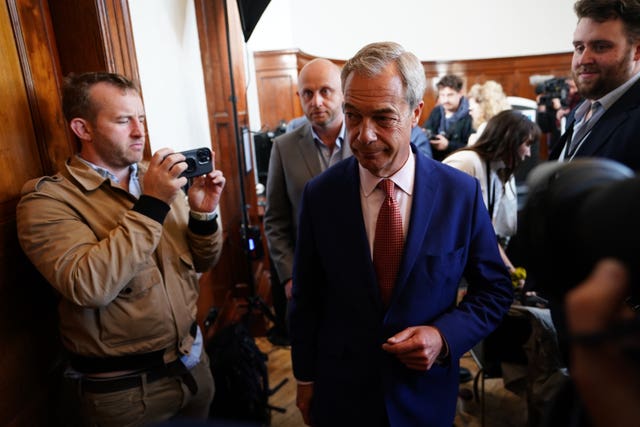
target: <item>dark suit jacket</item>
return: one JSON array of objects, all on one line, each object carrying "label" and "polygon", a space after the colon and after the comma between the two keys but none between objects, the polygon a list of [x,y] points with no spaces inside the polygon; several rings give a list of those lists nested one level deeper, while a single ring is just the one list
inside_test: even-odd
[{"label": "dark suit jacket", "polygon": [[[594,126],[587,138],[577,151],[575,157],[602,157],[614,160],[626,165],[634,171],[640,170],[640,81],[638,81],[619,99],[607,110]],[[572,114],[567,123],[567,130],[561,137],[550,153],[550,160],[558,159],[563,148],[572,135],[575,122]]]},{"label": "dark suit jacket", "polygon": [[[433,158],[439,161],[441,161],[454,151],[467,145],[469,137],[473,132],[472,117],[468,114],[452,124],[444,136],[450,141],[447,149],[441,151],[433,150]],[[423,125],[423,129],[429,129],[433,135],[438,133],[440,124],[444,110],[441,105],[436,105]]]},{"label": "dark suit jacket", "polygon": [[[290,316],[293,367],[296,379],[314,382],[313,416],[317,426],[384,426],[388,416],[391,426],[451,426],[454,418],[459,376],[459,358],[496,327],[512,301],[512,287],[506,270],[497,250],[496,238],[484,203],[478,181],[466,174],[427,158],[418,152],[410,224],[399,274],[389,308],[385,310],[381,301],[362,215],[358,162],[353,157],[339,163],[308,183],[303,194],[294,267],[294,285]],[[449,363],[424,372],[410,370],[380,348],[390,336],[408,327],[418,325],[433,325],[439,329],[449,345],[451,358]],[[464,272],[469,284],[468,292],[463,302],[456,308],[457,290]]]}]

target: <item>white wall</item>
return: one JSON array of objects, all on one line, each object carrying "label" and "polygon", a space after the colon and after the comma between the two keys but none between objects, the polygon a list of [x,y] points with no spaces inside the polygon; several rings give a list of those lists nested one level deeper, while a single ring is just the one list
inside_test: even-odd
[{"label": "white wall", "polygon": [[204,146],[210,146],[210,135],[207,112],[203,72],[200,53],[194,4],[193,0],[129,0],[129,4],[142,89],[147,117],[147,124],[152,152],[164,147],[170,147],[177,151]]},{"label": "white wall", "polygon": [[[348,59],[367,43],[385,40],[396,41],[425,61],[435,60],[478,59],[566,52],[573,50],[571,42],[576,20],[573,10],[574,0],[393,0],[297,0],[271,0],[247,44],[250,58],[255,51],[297,48],[308,54],[335,59]],[[258,130],[260,126],[258,101],[255,86],[250,84],[247,88],[252,129]]]},{"label": "white wall", "polygon": [[249,46],[252,51],[297,48],[309,54],[337,59],[347,59],[368,42],[387,40],[398,42],[424,60],[472,59],[563,52],[571,50],[571,39],[576,20],[573,11],[573,0],[311,0],[272,0],[249,40]]},{"label": "white wall", "polygon": [[[422,60],[443,60],[485,58],[564,52],[570,51],[572,36],[576,21],[572,7],[574,0],[393,0],[271,0],[246,47],[247,77],[245,82],[236,80],[235,84],[246,84],[251,130],[261,129],[253,63],[253,51],[299,48],[308,54],[336,59],[347,59],[368,42],[393,39],[411,50]],[[193,0],[129,0],[130,9],[152,150],[167,146],[178,150],[206,145],[210,141],[202,70]]]}]

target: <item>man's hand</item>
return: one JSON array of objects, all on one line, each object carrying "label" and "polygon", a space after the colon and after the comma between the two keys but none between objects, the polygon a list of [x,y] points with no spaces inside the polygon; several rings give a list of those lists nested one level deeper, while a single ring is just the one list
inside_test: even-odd
[{"label": "man's hand", "polygon": [[587,280],[567,293],[565,301],[568,330],[573,334],[586,335],[604,332],[609,327],[616,322],[626,318],[633,318],[634,314],[628,305],[624,302],[630,291],[627,272],[622,264],[614,260],[607,259],[598,263]]},{"label": "man's hand", "polygon": [[297,384],[297,391],[296,404],[302,415],[305,424],[311,426],[310,410],[313,394],[313,383],[308,384]]},{"label": "man's hand", "polygon": [[[639,384],[640,378],[637,359],[629,355],[637,355],[640,339],[640,335],[636,329],[625,337],[612,335],[598,343],[586,344],[575,340],[571,348],[571,376],[590,416],[593,426],[617,426],[636,425],[640,416],[640,408],[637,404],[640,398]],[[565,305],[568,332],[574,336],[593,336],[605,334],[622,321],[634,319],[637,314],[624,301],[631,291],[629,273],[623,264],[615,260],[607,259],[598,263],[591,274],[587,279],[566,294]]]},{"label": "man's hand", "polygon": [[449,141],[444,135],[440,134],[435,137],[435,139],[429,139],[433,149],[440,151],[443,151],[447,149],[449,145]]},{"label": "man's hand", "polygon": [[562,119],[565,116],[569,114],[571,110],[568,108],[563,108],[565,107],[558,109],[556,113],[556,118],[558,121]]},{"label": "man's hand", "polygon": [[442,350],[443,344],[443,340],[439,332],[436,328],[429,326],[418,326],[414,327],[410,327],[389,338],[382,346],[383,350],[395,355],[404,365],[411,369],[425,371],[430,369]]},{"label": "man's hand", "polygon": [[[213,171],[206,175],[193,178],[191,185],[188,192],[188,197],[190,208],[195,211],[202,212],[212,212],[217,208],[221,194],[226,182],[222,172],[214,169]],[[212,161],[215,165],[215,153],[212,152]]]},{"label": "man's hand", "polygon": [[187,178],[179,176],[187,167],[184,156],[180,153],[176,153],[172,150],[168,148],[162,148],[155,153],[151,159],[148,169],[143,178],[143,194],[156,198],[170,205],[182,188],[187,182]]}]

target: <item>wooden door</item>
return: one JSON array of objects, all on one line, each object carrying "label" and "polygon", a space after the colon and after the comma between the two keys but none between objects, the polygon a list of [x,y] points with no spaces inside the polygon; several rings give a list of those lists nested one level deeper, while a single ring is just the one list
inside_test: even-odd
[{"label": "wooden door", "polygon": [[15,210],[23,183],[29,179],[48,173],[68,155],[70,146],[61,112],[58,90],[59,78],[55,56],[51,54],[56,50],[49,33],[50,25],[46,4],[36,0],[9,0],[0,2],[0,95],[3,104],[0,111],[0,340],[3,349],[0,358],[0,425],[7,426],[46,425],[52,416],[47,405],[49,390],[54,386],[57,370],[58,339],[55,323],[55,297],[49,287],[30,264],[20,249],[16,233]]}]

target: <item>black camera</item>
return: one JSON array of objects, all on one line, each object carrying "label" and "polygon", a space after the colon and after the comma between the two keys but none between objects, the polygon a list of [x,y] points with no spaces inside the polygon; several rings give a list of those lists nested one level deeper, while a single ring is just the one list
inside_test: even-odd
[{"label": "black camera", "polygon": [[180,152],[186,157],[187,169],[180,175],[189,178],[208,174],[213,170],[212,157],[212,153],[210,149],[205,147]]},{"label": "black camera", "polygon": [[536,94],[541,95],[538,102],[539,105],[544,105],[551,108],[553,99],[557,97],[560,101],[562,107],[567,107],[569,104],[569,85],[564,77],[560,78],[551,78],[537,85],[535,89]]},{"label": "black camera", "polygon": [[444,132],[436,133],[431,130],[432,129],[424,128],[426,134],[429,140],[433,140],[438,139],[439,134],[440,135],[444,135],[445,134]]},{"label": "black camera", "polygon": [[640,178],[635,178],[633,172],[622,164],[603,158],[581,158],[568,163],[552,162],[541,164],[531,171],[527,181],[529,193],[519,220],[518,234],[523,248],[524,265],[535,284],[535,290],[542,296],[558,302],[564,301],[565,293],[588,277],[598,260],[610,256],[623,262],[629,270],[634,299],[639,281],[640,264],[637,259],[640,252]]}]

